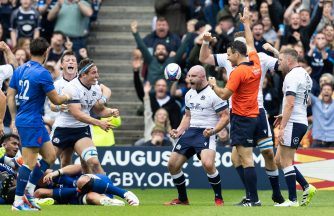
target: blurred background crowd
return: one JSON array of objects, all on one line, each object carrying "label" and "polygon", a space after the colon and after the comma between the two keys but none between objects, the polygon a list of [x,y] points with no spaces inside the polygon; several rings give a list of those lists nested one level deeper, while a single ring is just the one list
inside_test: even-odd
[{"label": "blurred background crowd", "polygon": [[[274,55],[262,47],[268,42],[278,50],[288,47],[294,48],[299,53],[299,64],[308,71],[313,81],[311,101],[308,111],[309,129],[302,142],[302,147],[334,147],[334,115],[333,90],[334,78],[333,74],[334,52],[334,4],[332,0],[155,0],[152,6],[155,10],[156,16],[152,17],[152,31],[146,35],[141,35],[141,22],[132,22],[130,28],[137,47],[132,53],[133,83],[137,96],[144,103],[137,111],[137,115],[144,115],[144,132],[141,138],[134,143],[128,143],[138,146],[171,146],[174,141],[169,138],[168,133],[172,128],[176,128],[181,121],[184,110],[184,96],[189,88],[186,73],[194,65],[201,64],[206,68],[208,76],[215,76],[220,86],[224,86],[227,78],[225,69],[212,65],[202,64],[199,59],[203,33],[209,31],[216,37],[216,41],[210,45],[212,53],[225,53],[236,32],[243,31],[243,27],[239,20],[239,15],[245,6],[250,7],[253,33],[255,45],[258,52],[263,52]],[[59,59],[65,50],[71,50],[75,52],[78,62],[82,59],[88,57],[87,46],[87,40],[92,26],[99,25],[98,13],[103,3],[99,0],[86,1],[82,0],[0,0],[0,39],[6,42],[12,49],[20,65],[29,60],[29,40],[41,36],[50,41],[51,51],[46,65],[56,80],[60,76],[62,68]],[[263,86],[263,94],[264,106],[267,111],[270,125],[273,125],[274,117],[281,112],[283,75],[277,71],[268,71]],[[177,83],[164,80],[164,69],[166,65],[173,62],[180,65],[182,69],[182,77]],[[229,130],[226,128],[217,134],[217,145],[222,146],[229,146]],[[47,105],[45,123],[52,129],[52,114],[48,114]],[[9,128],[10,116],[6,115],[5,125]],[[0,64],[5,64],[5,58],[0,54]],[[6,91],[6,84],[2,89]],[[276,129],[272,128],[274,135]],[[109,86],[112,91],[114,86]]]}]

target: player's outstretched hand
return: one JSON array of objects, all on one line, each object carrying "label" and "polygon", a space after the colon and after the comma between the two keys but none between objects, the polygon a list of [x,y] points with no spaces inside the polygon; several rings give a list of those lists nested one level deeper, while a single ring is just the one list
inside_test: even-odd
[{"label": "player's outstretched hand", "polygon": [[203,136],[207,138],[213,135],[214,135],[214,129],[212,128],[206,128],[203,132]]},{"label": "player's outstretched hand", "polygon": [[170,136],[174,139],[178,138],[178,136],[179,138],[181,134],[180,131],[179,131],[176,129],[172,129],[170,132]]},{"label": "player's outstretched hand", "polygon": [[274,126],[275,127],[276,127],[280,126],[282,119],[282,114],[281,114],[277,116],[273,116],[275,117]]}]

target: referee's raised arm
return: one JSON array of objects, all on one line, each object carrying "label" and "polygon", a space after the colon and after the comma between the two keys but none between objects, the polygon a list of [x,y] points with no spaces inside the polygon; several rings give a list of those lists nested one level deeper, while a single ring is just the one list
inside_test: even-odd
[{"label": "referee's raised arm", "polygon": [[254,44],[254,40],[250,25],[251,25],[249,9],[248,7],[245,7],[243,11],[243,15],[240,14],[240,21],[243,23],[245,32],[245,36],[247,48],[247,54],[253,51],[256,51]]}]

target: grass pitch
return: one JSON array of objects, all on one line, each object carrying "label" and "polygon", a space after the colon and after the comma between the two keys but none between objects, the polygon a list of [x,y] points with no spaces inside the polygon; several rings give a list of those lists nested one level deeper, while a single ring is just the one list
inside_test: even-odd
[{"label": "grass pitch", "polygon": [[[0,216],[9,215],[39,215],[66,216],[70,215],[91,216],[117,215],[154,216],[164,216],[162,215],[175,216],[179,215],[194,216],[200,215],[207,216],[225,215],[262,216],[260,215],[271,216],[279,215],[282,216],[306,216],[310,215],[323,216],[334,216],[334,191],[318,191],[308,207],[288,208],[283,208],[273,207],[273,203],[271,200],[271,191],[259,191],[259,195],[263,205],[262,207],[237,207],[233,206],[234,203],[239,202],[244,193],[242,190],[224,190],[223,194],[225,202],[225,207],[215,207],[213,200],[213,192],[210,190],[188,190],[188,195],[190,202],[190,206],[163,206],[164,202],[169,201],[176,197],[176,190],[170,189],[150,189],[148,190],[132,190],[140,199],[140,206],[136,207],[127,206],[123,207],[112,207],[73,205],[61,205],[47,206],[40,212],[12,212],[10,205],[4,205],[0,206]],[[297,194],[300,201],[301,191]],[[288,197],[286,191],[284,191],[284,197]]]}]

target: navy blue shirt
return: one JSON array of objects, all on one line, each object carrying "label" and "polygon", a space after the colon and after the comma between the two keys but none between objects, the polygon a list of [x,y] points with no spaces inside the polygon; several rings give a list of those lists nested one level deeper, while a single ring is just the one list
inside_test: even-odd
[{"label": "navy blue shirt", "polygon": [[28,62],[19,67],[15,70],[9,86],[17,91],[18,99],[20,106],[16,118],[16,126],[25,127],[42,127],[44,126],[42,118],[43,113],[43,109],[47,93],[55,89],[53,84],[53,80],[51,76],[50,72],[37,62],[32,61],[28,61]]}]

